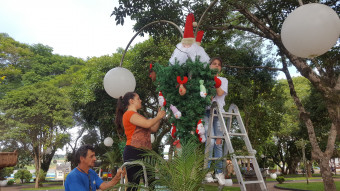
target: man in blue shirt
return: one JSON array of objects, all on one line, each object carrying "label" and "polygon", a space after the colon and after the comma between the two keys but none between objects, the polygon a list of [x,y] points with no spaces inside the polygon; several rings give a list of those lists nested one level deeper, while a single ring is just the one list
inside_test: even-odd
[{"label": "man in blue shirt", "polygon": [[96,160],[94,148],[90,145],[83,145],[77,150],[76,155],[76,161],[79,165],[71,171],[67,176],[65,183],[65,191],[95,191],[98,189],[104,190],[114,186],[119,182],[121,175],[125,176],[125,172],[121,169],[118,170],[116,175],[110,182],[105,182],[97,175],[95,171],[91,169],[94,165]]}]

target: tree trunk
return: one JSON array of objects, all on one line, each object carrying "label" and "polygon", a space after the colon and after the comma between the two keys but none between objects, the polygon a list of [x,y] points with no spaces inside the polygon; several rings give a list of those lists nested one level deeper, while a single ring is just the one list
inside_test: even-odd
[{"label": "tree trunk", "polygon": [[336,191],[336,188],[334,183],[334,179],[333,179],[331,170],[329,164],[329,158],[322,158],[319,163],[320,167],[320,171],[323,179],[323,183],[324,185],[325,191]]},{"label": "tree trunk", "polygon": [[50,154],[46,154],[42,156],[43,160],[42,158],[41,169],[45,172],[47,172],[49,169],[49,167],[51,163],[53,157],[56,151],[54,148]]},{"label": "tree trunk", "polygon": [[308,177],[312,177],[312,171],[311,173],[312,169],[312,162],[308,161],[307,164],[307,168],[306,166],[307,172],[306,170]]},{"label": "tree trunk", "polygon": [[36,171],[35,173],[36,177],[35,184],[35,188],[39,188],[39,175],[40,167],[39,169],[40,163],[40,158],[36,152],[35,154],[35,158],[34,156],[35,164],[35,171]]},{"label": "tree trunk", "polygon": [[[287,67],[287,63],[284,60],[284,58],[282,54],[283,60],[282,58],[283,62],[284,72],[286,76],[289,86],[291,95],[294,100],[295,104],[298,108],[300,115],[300,120],[304,122],[307,128],[308,133],[310,142],[312,146],[312,157],[319,161],[323,161],[324,165],[329,167],[328,168],[328,173],[324,174],[322,173],[326,172],[326,170],[322,171],[321,169],[321,172],[323,179],[324,185],[328,185],[327,189],[325,186],[325,191],[335,191],[335,185],[334,181],[330,172],[329,163],[329,161],[333,153],[336,137],[336,129],[334,124],[332,124],[329,133],[327,147],[325,152],[322,152],[317,141],[315,133],[313,124],[310,118],[309,113],[306,112],[301,102],[296,93],[293,82],[290,75]],[[306,166],[305,169],[307,169]]]},{"label": "tree trunk", "polygon": [[294,158],[294,160],[292,160],[290,165],[288,165],[288,168],[289,174],[296,174],[296,170],[298,165],[298,163],[300,160],[300,158]]}]

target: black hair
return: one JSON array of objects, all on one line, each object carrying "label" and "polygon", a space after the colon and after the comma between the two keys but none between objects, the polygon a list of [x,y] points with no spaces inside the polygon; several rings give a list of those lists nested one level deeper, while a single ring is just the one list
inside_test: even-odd
[{"label": "black hair", "polygon": [[115,123],[117,126],[119,130],[123,129],[122,122],[122,118],[125,111],[129,105],[129,100],[134,98],[136,95],[136,93],[132,92],[128,92],[123,96],[125,97],[120,96],[118,100],[116,111]]},{"label": "black hair", "polygon": [[213,61],[217,60],[220,61],[221,65],[221,68],[223,66],[223,62],[221,58],[219,57],[214,57],[210,59],[210,61],[209,65],[211,65]]},{"label": "black hair", "polygon": [[78,165],[80,162],[80,158],[81,156],[85,158],[86,158],[88,151],[89,150],[93,151],[94,152],[95,152],[94,147],[92,145],[86,144],[87,145],[82,145],[76,152],[75,157],[75,161]]}]

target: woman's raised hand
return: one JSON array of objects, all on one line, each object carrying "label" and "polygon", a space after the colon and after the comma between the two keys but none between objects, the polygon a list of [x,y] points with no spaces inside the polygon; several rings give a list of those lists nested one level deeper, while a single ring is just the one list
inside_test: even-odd
[{"label": "woman's raised hand", "polygon": [[157,114],[157,117],[162,118],[164,117],[166,113],[164,109],[163,111],[161,107],[160,106]]}]

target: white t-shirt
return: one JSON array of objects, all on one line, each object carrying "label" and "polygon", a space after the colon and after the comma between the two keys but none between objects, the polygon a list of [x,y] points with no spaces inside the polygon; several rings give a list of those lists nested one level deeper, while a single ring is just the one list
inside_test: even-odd
[{"label": "white t-shirt", "polygon": [[169,61],[171,65],[174,65],[176,60],[180,63],[178,64],[181,65],[185,63],[188,58],[189,58],[193,61],[195,61],[197,55],[199,58],[200,62],[205,63],[209,63],[210,59],[210,58],[202,47],[194,43],[189,47],[188,48],[184,47],[182,43],[180,43],[176,45],[176,48],[173,53]]},{"label": "white t-shirt", "polygon": [[[221,112],[225,112],[224,108],[225,102],[225,97],[228,93],[228,80],[226,78],[222,77],[217,77],[221,80],[221,84],[220,89],[221,87],[224,92],[223,95],[219,96],[217,95],[216,94],[212,100],[212,102],[216,101],[218,104],[220,108]],[[210,107],[210,106],[206,108],[209,109],[210,109]]]}]

